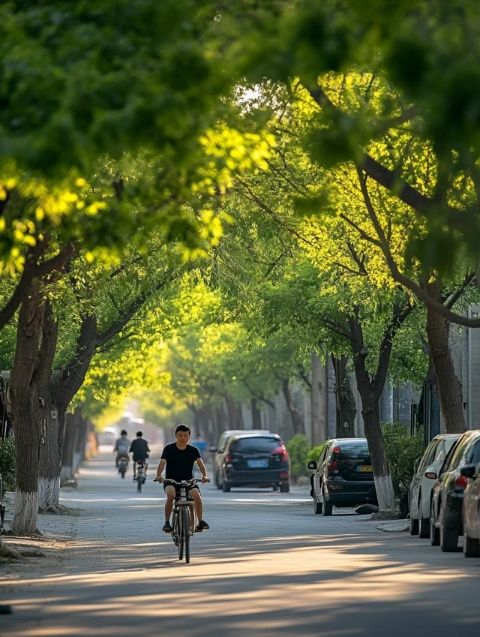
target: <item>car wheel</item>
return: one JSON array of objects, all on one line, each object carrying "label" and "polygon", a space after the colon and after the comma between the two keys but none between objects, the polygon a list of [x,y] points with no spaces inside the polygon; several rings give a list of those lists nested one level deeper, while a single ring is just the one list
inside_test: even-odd
[{"label": "car wheel", "polygon": [[468,527],[465,521],[465,516],[463,516],[463,552],[465,557],[480,557],[480,540],[469,536],[468,531]]},{"label": "car wheel", "polygon": [[275,492],[279,490],[279,488],[278,484],[274,484],[276,485],[273,485],[273,491]]},{"label": "car wheel", "polygon": [[410,535],[418,535],[419,531],[419,520],[416,518],[410,518]]},{"label": "car wheel", "polygon": [[463,546],[464,557],[480,557],[480,541],[469,536],[466,530],[464,531]]},{"label": "car wheel", "polygon": [[216,472],[215,475],[215,484],[217,488],[217,489],[221,490],[222,488],[222,484],[220,480],[220,477],[219,472]]},{"label": "car wheel", "polygon": [[225,492],[229,492],[231,491],[231,487],[225,479],[223,479],[222,482],[222,491]]},{"label": "car wheel", "polygon": [[429,518],[425,518],[421,517],[419,521],[419,537],[424,539],[430,537],[430,520]]},{"label": "car wheel", "polygon": [[435,522],[433,501],[431,505],[430,526],[430,542],[432,546],[438,546],[440,542],[439,531],[437,527],[435,526]]},{"label": "car wheel", "polygon": [[322,514],[325,516],[331,516],[332,514],[332,510],[333,506],[332,503],[327,500],[323,491],[322,492]]},{"label": "car wheel", "polygon": [[317,502],[319,501],[315,498],[317,497],[313,497],[313,508],[314,514],[321,514],[322,512],[322,502]]},{"label": "car wheel", "polygon": [[283,493],[288,493],[290,490],[290,483],[288,482],[282,482],[280,485],[280,492]]},{"label": "car wheel", "polygon": [[457,550],[458,546],[459,531],[458,528],[452,528],[446,527],[443,523],[440,526],[440,546],[442,551],[447,552],[453,552]]}]

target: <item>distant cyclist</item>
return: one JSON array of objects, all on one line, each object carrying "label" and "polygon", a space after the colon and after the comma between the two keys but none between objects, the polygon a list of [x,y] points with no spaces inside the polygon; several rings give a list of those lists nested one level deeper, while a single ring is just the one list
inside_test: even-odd
[{"label": "distant cyclist", "polygon": [[[207,470],[197,447],[189,444],[191,432],[188,426],[181,424],[176,427],[175,434],[176,442],[165,446],[161,458],[154,481],[163,482],[162,473],[166,465],[166,480],[171,479],[176,481],[189,480],[193,478],[193,467],[196,461],[202,475],[202,482],[209,482]],[[209,525],[203,518],[203,506],[199,488],[195,485],[189,489],[189,494],[193,500],[196,514],[199,521],[195,529],[198,532],[208,529]],[[167,499],[165,505],[165,523],[162,530],[170,534],[174,530],[169,522],[177,489],[171,484],[164,487]]]},{"label": "distant cyclist", "polygon": [[128,463],[129,456],[128,455],[130,446],[130,442],[127,435],[127,431],[123,430],[121,432],[121,436],[116,440],[115,445],[113,450],[116,455],[115,465],[117,469],[120,458],[126,458]]},{"label": "distant cyclist", "polygon": [[136,434],[136,439],[132,441],[129,451],[133,454],[133,479],[136,480],[136,471],[137,463],[141,462],[144,466],[145,470],[145,476],[146,478],[148,465],[146,461],[149,455],[150,450],[148,444],[147,440],[142,437],[143,435],[142,431],[138,431]]}]

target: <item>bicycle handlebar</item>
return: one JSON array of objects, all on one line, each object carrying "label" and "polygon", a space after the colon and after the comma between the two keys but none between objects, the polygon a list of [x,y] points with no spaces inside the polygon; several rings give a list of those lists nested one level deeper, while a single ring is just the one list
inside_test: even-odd
[{"label": "bicycle handlebar", "polygon": [[[190,487],[188,486],[193,486],[197,484],[202,483],[202,479],[191,478],[193,479],[182,481],[178,481],[171,479],[164,479],[163,482],[165,484],[170,484],[178,487],[185,486]],[[207,479],[207,483],[211,480]],[[153,481],[157,481],[159,480],[155,480]]]}]

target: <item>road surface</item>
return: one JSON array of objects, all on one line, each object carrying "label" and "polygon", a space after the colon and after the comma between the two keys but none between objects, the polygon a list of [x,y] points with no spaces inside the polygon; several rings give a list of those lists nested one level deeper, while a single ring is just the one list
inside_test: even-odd
[{"label": "road surface", "polygon": [[163,490],[149,479],[142,494],[137,495],[131,477],[123,481],[113,470],[111,454],[101,454],[81,468],[77,490],[62,490],[62,503],[82,510],[80,517],[40,515],[40,527],[51,535],[68,536],[68,550],[59,551],[58,559],[38,559],[32,576],[32,565],[9,566],[1,590],[4,601],[13,604],[14,614],[0,616],[0,635],[7,637],[72,637],[86,634],[101,637],[204,637],[216,635],[228,637],[341,637],[350,636],[391,637],[477,635],[480,627],[480,559],[465,559],[461,553],[448,554],[424,541],[400,532],[382,532],[368,516],[356,516],[352,510],[334,510],[333,517],[314,516],[306,488],[295,488],[288,494],[256,489],[234,489],[226,495],[212,485],[202,488],[210,530],[193,536],[191,565],[179,562],[171,538],[160,530],[163,523]]}]

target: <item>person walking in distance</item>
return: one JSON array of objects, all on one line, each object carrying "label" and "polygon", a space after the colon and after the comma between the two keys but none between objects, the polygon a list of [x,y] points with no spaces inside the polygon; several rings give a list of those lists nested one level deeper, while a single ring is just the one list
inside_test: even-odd
[{"label": "person walking in distance", "polygon": [[133,480],[137,479],[136,478],[136,471],[137,463],[139,462],[143,463],[145,470],[145,476],[146,478],[148,465],[146,461],[149,455],[150,450],[147,441],[143,437],[143,432],[139,430],[136,434],[136,439],[132,441],[129,451],[133,454]]},{"label": "person walking in distance", "polygon": [[[164,482],[162,474],[166,466],[165,478],[177,481],[193,479],[193,467],[196,462],[202,475],[202,483],[209,482],[207,470],[197,447],[189,444],[191,431],[188,426],[181,424],[176,427],[175,432],[176,442],[165,446],[158,466],[155,481]],[[195,531],[199,532],[208,529],[209,525],[203,518],[203,504],[199,488],[195,485],[189,489],[189,495],[192,497],[198,521]],[[166,497],[165,510],[165,523],[162,530],[170,534],[174,530],[169,522],[177,489],[172,485],[164,485]]]}]

